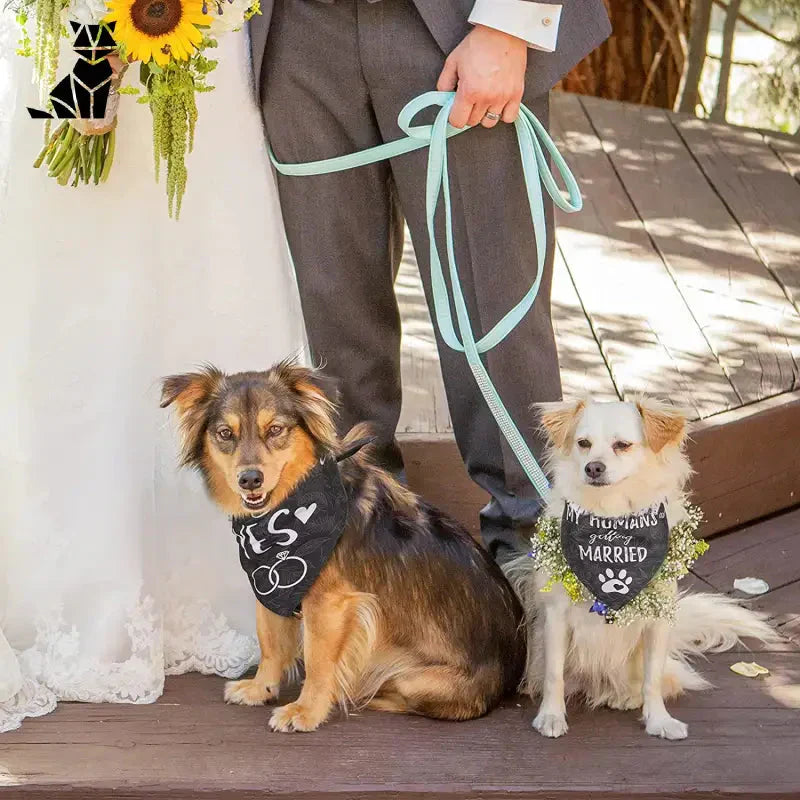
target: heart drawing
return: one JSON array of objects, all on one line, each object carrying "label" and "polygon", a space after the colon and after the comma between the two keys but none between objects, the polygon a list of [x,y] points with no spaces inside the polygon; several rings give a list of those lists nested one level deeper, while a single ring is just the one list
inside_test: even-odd
[{"label": "heart drawing", "polygon": [[313,503],[306,507],[299,507],[294,512],[294,516],[305,525],[317,509],[317,503]]}]

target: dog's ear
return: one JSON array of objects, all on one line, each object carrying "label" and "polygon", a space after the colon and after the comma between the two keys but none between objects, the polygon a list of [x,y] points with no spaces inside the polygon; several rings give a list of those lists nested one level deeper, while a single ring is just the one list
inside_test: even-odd
[{"label": "dog's ear", "polygon": [[335,381],[317,370],[298,365],[293,359],[279,363],[272,371],[278,379],[294,393],[298,410],[308,431],[317,443],[326,451],[333,451],[339,445],[335,422],[337,410],[338,389]]},{"label": "dog's ear", "polygon": [[635,403],[642,419],[645,441],[653,452],[658,453],[668,444],[682,445],[687,435],[687,418],[685,413],[679,409],[659,401],[641,398]]},{"label": "dog's ear", "polygon": [[197,465],[200,459],[207,412],[211,400],[219,390],[225,378],[224,373],[214,367],[209,365],[200,372],[188,373],[166,377],[162,382],[161,407],[166,408],[175,402],[180,425],[182,440],[181,463],[185,465]]},{"label": "dog's ear", "polygon": [[585,401],[569,401],[537,404],[541,426],[556,449],[563,451],[567,451],[575,429],[576,424],[581,412],[585,406]]},{"label": "dog's ear", "polygon": [[165,408],[176,402],[180,414],[199,404],[206,402],[216,392],[224,378],[224,374],[214,366],[208,365],[202,371],[169,376],[162,380],[162,389],[160,407]]}]

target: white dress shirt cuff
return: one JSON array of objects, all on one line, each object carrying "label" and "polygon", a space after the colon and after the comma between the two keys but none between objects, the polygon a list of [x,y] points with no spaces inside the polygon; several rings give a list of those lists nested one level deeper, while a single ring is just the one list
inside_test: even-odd
[{"label": "white dress shirt cuff", "polygon": [[468,22],[478,24],[499,30],[522,39],[532,48],[550,52],[555,51],[562,5],[533,2],[528,0],[476,0]]}]

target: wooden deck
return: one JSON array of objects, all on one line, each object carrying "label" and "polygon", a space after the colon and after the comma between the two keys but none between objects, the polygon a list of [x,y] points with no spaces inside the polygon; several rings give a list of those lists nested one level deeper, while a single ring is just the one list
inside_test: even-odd
[{"label": "wooden deck", "polygon": [[[582,187],[585,208],[579,214],[558,214],[557,252],[552,302],[565,397],[589,394],[601,399],[628,398],[642,392],[669,399],[689,410],[696,423],[692,457],[698,472],[694,490],[716,532],[793,505],[800,500],[800,248],[800,142],[760,132],[711,123],[657,109],[554,92],[551,131]],[[434,339],[410,245],[398,282],[405,328],[403,359],[405,399],[401,425],[413,485],[474,529],[476,512],[486,497],[466,480],[454,445]]]},{"label": "wooden deck", "polygon": [[[753,604],[769,613],[785,639],[768,650],[713,655],[701,668],[717,688],[689,695],[670,705],[674,714],[689,724],[689,738],[679,743],[657,740],[645,735],[635,713],[570,709],[568,736],[548,741],[530,729],[533,709],[528,701],[515,697],[482,720],[452,723],[370,712],[337,717],[315,733],[287,735],[270,732],[266,726],[269,709],[227,706],[221,701],[223,679],[196,675],[168,678],[165,694],[157,704],[138,706],[63,704],[50,716],[25,721],[20,730],[0,736],[0,797],[9,800],[96,798],[195,800],[278,798],[362,800],[473,800],[477,798],[548,800],[629,800],[645,798],[708,800],[800,798],[800,509],[717,538],[699,565],[693,587],[731,592],[734,577],[759,576],[773,588]],[[767,679],[746,679],[731,672],[728,666],[739,660],[755,660],[772,671]]]}]

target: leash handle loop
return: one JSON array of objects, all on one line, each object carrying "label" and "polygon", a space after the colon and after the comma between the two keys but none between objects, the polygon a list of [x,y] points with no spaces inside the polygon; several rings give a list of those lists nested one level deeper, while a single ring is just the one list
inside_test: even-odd
[{"label": "leash handle loop", "polygon": [[[328,174],[374,163],[428,147],[426,183],[426,210],[435,323],[443,340],[450,348],[464,353],[477,384],[498,425],[531,482],[543,498],[550,487],[544,473],[504,405],[481,359],[481,355],[493,349],[511,333],[532,307],[540,288],[546,255],[547,234],[542,186],[557,206],[567,212],[578,212],[583,204],[578,184],[549,134],[533,113],[523,104],[514,125],[518,142],[527,197],[535,236],[536,270],[532,284],[520,300],[485,334],[476,340],[461,287],[456,262],[448,168],[447,140],[468,130],[451,127],[448,120],[455,97],[454,92],[426,92],[411,100],[398,114],[398,124],[406,137],[361,151],[328,159],[296,164],[280,163],[270,150],[270,158],[277,171],[290,177]],[[451,293],[448,286],[436,239],[436,214],[441,197],[444,202],[445,242]],[[412,125],[413,119],[424,109],[440,106],[433,125]],[[548,163],[548,155],[564,183],[568,196],[564,198]],[[455,311],[457,328],[451,310],[451,301]]]}]

